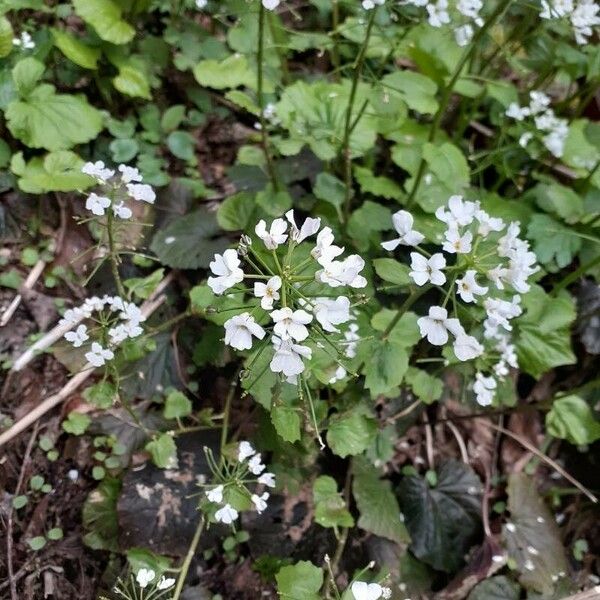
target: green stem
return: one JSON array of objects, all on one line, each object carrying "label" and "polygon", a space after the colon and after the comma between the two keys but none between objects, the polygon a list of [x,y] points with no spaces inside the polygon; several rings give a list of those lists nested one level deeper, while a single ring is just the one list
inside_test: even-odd
[{"label": "green stem", "polygon": [[411,293],[394,317],[383,332],[382,339],[385,340],[402,317],[415,302],[426,292],[431,288],[430,284],[425,286],[421,287]]},{"label": "green stem", "polygon": [[[505,0],[500,3],[496,9],[480,29],[476,33],[468,48],[463,54],[450,80],[443,90],[438,110],[435,115],[429,133],[427,142],[431,143],[434,141],[455,86],[459,78],[464,67],[471,57],[477,48],[479,42],[490,28],[509,6],[512,0]],[[426,170],[426,160],[422,157],[420,161],[418,169],[413,186],[406,201],[406,207],[410,206],[417,193]]]},{"label": "green stem", "polygon": [[371,11],[363,44],[361,48],[355,64],[350,94],[346,113],[343,139],[342,146],[342,158],[344,162],[345,192],[344,217],[347,222],[350,212],[351,188],[352,179],[351,172],[350,139],[352,120],[352,113],[359,81],[366,56],[369,41],[373,27],[377,10],[377,6],[371,10]]},{"label": "green stem", "polygon": [[257,95],[259,110],[259,119],[261,127],[261,144],[265,158],[268,174],[274,189],[277,192],[280,188],[270,150],[266,119],[264,116],[264,100],[263,87],[264,39],[265,9],[261,1],[259,4],[259,24],[258,39],[257,66]]},{"label": "green stem", "polygon": [[193,557],[196,551],[205,523],[204,517],[202,514],[183,563],[178,577],[177,584],[172,597],[172,600],[179,600],[181,595],[187,574]]},{"label": "green stem", "polygon": [[107,235],[111,267],[112,273],[117,289],[119,296],[124,299],[126,298],[125,290],[118,270],[118,255],[116,251],[116,247],[114,237],[114,233],[113,229],[114,225],[114,214],[112,210],[112,205],[108,208],[107,215]]}]

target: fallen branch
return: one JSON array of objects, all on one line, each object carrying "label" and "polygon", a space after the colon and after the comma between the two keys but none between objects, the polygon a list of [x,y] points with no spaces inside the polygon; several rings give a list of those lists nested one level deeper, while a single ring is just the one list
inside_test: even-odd
[{"label": "fallen branch", "polygon": [[[41,275],[46,265],[46,261],[39,260],[35,265],[22,285],[19,291],[24,290],[31,290]],[[22,296],[19,292],[5,311],[0,319],[0,327],[6,326],[18,308],[22,300]]]},{"label": "fallen branch", "polygon": [[[26,429],[53,408],[61,403],[66,399],[86,381],[95,371],[95,367],[88,363],[82,370],[71,378],[60,391],[43,400],[40,404],[5,431],[0,434],[0,447],[7,443],[20,433]],[[154,292],[142,306],[141,309],[142,314],[147,318],[161,306],[166,299],[166,295],[160,294],[172,280],[170,273],[159,285]]]}]

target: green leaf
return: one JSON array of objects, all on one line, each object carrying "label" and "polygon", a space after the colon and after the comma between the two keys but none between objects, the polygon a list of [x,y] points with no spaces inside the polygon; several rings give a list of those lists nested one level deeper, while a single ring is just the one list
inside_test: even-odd
[{"label": "green leaf", "polygon": [[18,510],[23,507],[28,503],[28,499],[26,495],[18,495],[20,496],[15,496],[12,501],[12,505],[14,509]]},{"label": "green leaf", "polygon": [[[507,492],[508,496],[508,509],[511,515],[511,525],[503,527],[503,535],[509,557],[516,562],[520,574],[519,581],[523,586],[548,596],[553,594],[555,581],[559,578],[559,573],[568,571],[568,566],[561,537],[553,515],[546,506],[537,492],[535,482],[523,472],[509,475]],[[535,550],[531,553],[530,548]]]},{"label": "green leaf", "polygon": [[185,117],[186,109],[185,105],[180,104],[171,106],[164,112],[161,118],[161,127],[163,131],[168,132],[177,129]]},{"label": "green leaf", "polygon": [[33,475],[35,476],[32,476],[29,483],[30,487],[33,491],[37,491],[41,490],[44,484],[44,479],[42,476],[38,475]]},{"label": "green leaf", "polygon": [[298,408],[284,404],[276,404],[271,408],[270,415],[271,421],[278,434],[284,441],[292,443],[301,439],[301,422]]},{"label": "green leaf", "polygon": [[156,233],[151,244],[151,249],[158,257],[162,264],[173,268],[194,269],[201,267],[208,267],[213,258],[215,253],[223,252],[229,245],[229,239],[219,236],[220,231],[214,213],[202,208],[176,219],[167,226]]},{"label": "green leaf", "polygon": [[481,494],[482,488],[480,480],[470,467],[456,460],[449,460],[440,467],[437,473],[437,485],[432,488],[425,478],[416,475],[404,477],[399,486],[400,502],[412,542],[411,551],[420,559],[441,571],[454,572],[463,564],[465,555],[469,549],[477,540],[480,532]]},{"label": "green leaf", "polygon": [[62,426],[65,431],[74,435],[82,435],[87,429],[91,422],[90,417],[84,414],[73,411],[69,413],[69,414],[67,419],[62,422]]},{"label": "green leaf", "polygon": [[314,481],[313,488],[313,498],[315,506],[315,522],[324,527],[354,527],[354,520],[347,508],[343,498],[337,489],[337,485],[334,479],[329,476],[320,476]]},{"label": "green leaf", "polygon": [[496,576],[485,580],[476,585],[468,596],[467,600],[518,600],[521,596],[520,592],[521,590],[520,586],[505,576]]},{"label": "green leaf", "polygon": [[346,192],[346,187],[344,183],[336,177],[324,172],[322,172],[317,175],[315,185],[313,189],[314,195],[319,199],[329,203],[338,208],[342,206],[345,200]]},{"label": "green leaf", "polygon": [[50,529],[47,533],[47,536],[49,540],[55,541],[59,540],[63,538],[63,530],[58,527]]},{"label": "green leaf", "polygon": [[405,195],[401,187],[392,180],[383,176],[375,176],[371,169],[365,168],[355,165],[354,172],[355,177],[360,186],[363,193],[369,193],[375,196],[390,199],[401,200]]},{"label": "green leaf", "polygon": [[84,540],[85,544],[95,550],[108,550],[114,552],[119,552],[117,537],[119,529],[118,527],[116,507],[121,485],[119,480],[106,476],[95,490],[90,493],[83,506],[82,515],[83,526],[85,531]]},{"label": "green leaf", "polygon": [[46,84],[38,86],[24,101],[14,101],[9,104],[5,114],[9,130],[18,139],[31,148],[45,148],[49,150],[67,149],[95,138],[102,129],[103,125],[101,112],[89,105],[84,98],[76,95],[56,94],[53,86]]},{"label": "green leaf", "polygon": [[289,193],[285,190],[275,191],[272,185],[270,184],[264,189],[257,193],[255,198],[256,204],[262,208],[268,215],[275,217],[279,217],[289,209],[292,207],[292,199]]},{"label": "green leaf", "polygon": [[122,11],[118,4],[110,0],[73,0],[73,6],[76,14],[80,17],[88,24],[92,26],[103,40],[117,45],[126,43],[132,40],[135,34],[134,28],[122,19]]},{"label": "green leaf", "polygon": [[551,271],[559,270],[569,265],[581,248],[582,240],[573,229],[565,226],[546,214],[534,214],[530,221],[527,232],[527,236],[533,243],[535,252],[539,261]]},{"label": "green leaf", "polygon": [[353,493],[360,515],[358,522],[358,527],[373,534],[389,539],[400,544],[408,542],[409,536],[405,526],[401,520],[401,514],[397,500],[392,491],[390,482],[380,478],[379,474],[375,468],[365,460],[357,458],[353,460]]},{"label": "green leaf", "polygon": [[582,445],[592,443],[600,438],[600,422],[596,419],[592,410],[588,403],[577,395],[570,395],[554,401],[551,409],[546,416],[546,426],[549,434],[555,437],[567,440],[573,444]]},{"label": "green leaf", "polygon": [[178,158],[189,162],[195,160],[195,148],[196,140],[189,132],[183,131],[172,131],[167,138],[167,145],[171,153]]},{"label": "green leaf", "polygon": [[583,199],[571,189],[561,185],[554,181],[551,185],[539,184],[530,192],[535,196],[537,204],[545,211],[555,214],[568,223],[576,223],[581,220],[585,213]]},{"label": "green leaf", "polygon": [[114,139],[109,145],[109,149],[111,153],[113,161],[117,163],[128,163],[139,153],[139,143],[134,139]]},{"label": "green leaf", "polygon": [[353,211],[348,223],[348,233],[356,243],[357,249],[362,250],[367,250],[370,244],[378,245],[380,241],[380,236],[379,232],[392,229],[392,222],[391,218],[392,214],[390,209],[378,203],[370,201],[366,201],[357,209]]},{"label": "green leaf", "polygon": [[12,41],[14,37],[14,33],[10,21],[5,17],[0,15],[0,58],[3,58],[9,54],[10,54],[13,49],[13,45]]},{"label": "green leaf", "polygon": [[225,94],[225,98],[240,107],[244,109],[250,113],[256,116],[260,116],[260,109],[254,100],[247,94],[239,90],[230,90]]},{"label": "green leaf", "polygon": [[287,600],[320,600],[321,596],[318,593],[323,584],[324,576],[322,569],[315,566],[310,562],[306,561],[301,561],[293,565],[289,565],[281,568],[275,577],[277,584],[277,589],[281,598]]},{"label": "green leaf", "polygon": [[112,407],[118,393],[116,387],[108,381],[100,381],[95,384],[85,389],[82,395],[86,401],[101,409],[107,409]]},{"label": "green leaf", "polygon": [[365,375],[365,387],[371,391],[371,396],[373,397],[390,391],[401,383],[408,367],[408,354],[404,346],[398,343],[396,339],[389,337],[384,340],[372,340],[369,344],[369,359],[365,364],[363,371]]},{"label": "green leaf", "polygon": [[[76,190],[83,190],[97,184],[94,179],[82,173],[83,160],[73,152],[64,150],[49,153],[44,157],[38,156],[31,159],[19,172],[20,177],[18,182],[19,188],[28,193],[39,194],[50,191],[61,191],[66,192]],[[12,157],[18,161],[19,154]]]},{"label": "green leaf", "polygon": [[35,536],[35,537],[28,539],[27,542],[31,549],[35,551],[37,551],[43,548],[46,544],[46,539],[42,536]]},{"label": "green leaf", "polygon": [[193,68],[193,73],[196,80],[201,86],[217,89],[229,89],[243,86],[253,89],[256,87],[256,75],[249,66],[246,57],[240,54],[234,54],[221,61],[211,59],[202,61]]},{"label": "green leaf", "polygon": [[373,261],[375,271],[379,277],[385,281],[402,286],[410,285],[412,281],[409,275],[410,269],[407,265],[391,258],[378,258]]},{"label": "green leaf", "polygon": [[356,455],[362,453],[370,444],[376,435],[377,425],[373,419],[369,418],[355,410],[351,412],[334,416],[330,422],[327,434],[327,442],[332,451],[337,455],[343,458],[349,455]]},{"label": "green leaf", "polygon": [[56,29],[51,30],[54,39],[54,43],[67,58],[79,66],[84,68],[93,70],[97,69],[97,63],[101,55],[101,50],[87,45],[74,36],[64,31]]},{"label": "green leaf", "polygon": [[171,467],[176,463],[177,455],[177,448],[173,436],[166,433],[162,433],[157,436],[151,441],[146,444],[145,448],[150,454],[155,465],[160,468],[167,468]]},{"label": "green leaf", "polygon": [[422,401],[427,404],[431,404],[435,401],[440,399],[443,391],[443,384],[442,380],[429,374],[425,371],[414,367],[409,367],[407,371],[405,379],[407,384],[411,386],[414,394]]},{"label": "green leaf", "polygon": [[17,62],[12,71],[12,76],[16,89],[21,97],[27,97],[35,87],[42,76],[45,70],[44,64],[38,60],[32,57],[28,57]]},{"label": "green leaf", "polygon": [[164,416],[167,419],[181,418],[190,415],[192,411],[192,403],[184,394],[178,391],[172,391],[167,397],[165,401]]},{"label": "green leaf", "polygon": [[382,83],[385,87],[400,95],[401,97],[411,109],[424,114],[434,114],[438,108],[438,103],[435,97],[437,91],[437,87],[436,83],[424,75],[413,71],[403,70],[405,71],[397,71],[388,75],[383,78]]},{"label": "green leaf", "polygon": [[144,98],[148,100],[151,99],[150,84],[147,77],[144,72],[130,65],[124,65],[119,68],[119,73],[113,79],[113,85],[118,91],[127,96]]},{"label": "green leaf", "polygon": [[245,230],[250,223],[255,210],[255,202],[254,195],[248,192],[241,192],[225,199],[218,208],[217,215],[217,221],[220,227],[226,231],[238,231]]},{"label": "green leaf", "polygon": [[148,299],[162,280],[164,276],[164,269],[161,268],[156,270],[148,276],[141,278],[133,278],[125,280],[124,283],[127,289],[138,298],[143,300]]},{"label": "green leaf", "polygon": [[528,293],[523,296],[523,306],[526,312],[519,320],[518,327],[519,333],[516,344],[520,367],[535,377],[539,377],[545,372],[556,366],[576,363],[576,358],[571,347],[571,339],[570,326],[576,316],[574,302],[565,290],[555,297],[546,294],[540,286],[534,285]]}]

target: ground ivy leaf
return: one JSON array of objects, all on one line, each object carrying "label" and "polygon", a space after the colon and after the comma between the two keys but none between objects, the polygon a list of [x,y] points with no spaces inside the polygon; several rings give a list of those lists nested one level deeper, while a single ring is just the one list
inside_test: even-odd
[{"label": "ground ivy leaf", "polygon": [[402,98],[411,109],[424,114],[434,114],[438,108],[438,103],[436,99],[437,85],[433,80],[426,76],[416,72],[407,70],[397,71],[384,77],[382,83],[385,87],[400,95]]},{"label": "ground ivy leaf", "polygon": [[378,471],[364,459],[356,458],[353,462],[353,493],[360,515],[358,522],[358,526],[366,531],[391,540],[398,543],[407,543],[410,539],[407,529],[401,519],[401,512],[396,498],[391,489],[391,485],[388,480],[380,479]]},{"label": "ground ivy leaf", "polygon": [[315,521],[323,527],[354,527],[354,520],[347,508],[344,500],[338,491],[336,482],[331,476],[320,476],[314,481],[313,488],[313,498],[315,506]]},{"label": "ground ivy leaf", "polygon": [[539,261],[551,271],[556,271],[569,265],[581,248],[582,240],[573,229],[565,226],[546,214],[534,214],[531,219],[527,231],[527,236],[533,243],[535,252]]},{"label": "ground ivy leaf", "polygon": [[551,409],[546,416],[546,426],[549,434],[555,437],[567,440],[573,444],[582,445],[592,443],[600,438],[600,422],[597,421],[591,408],[585,400],[575,395],[569,395],[554,401]]},{"label": "ground ivy leaf", "polygon": [[456,460],[450,460],[442,464],[437,473],[438,481],[436,487],[431,487],[425,478],[417,475],[404,477],[398,488],[401,507],[405,516],[407,527],[412,541],[411,550],[420,559],[437,569],[447,572],[454,572],[460,567],[469,548],[476,542],[481,526],[481,482],[473,470],[467,465]]},{"label": "ground ivy leaf", "polygon": [[356,179],[360,186],[363,193],[369,193],[375,196],[382,197],[388,199],[394,199],[399,200],[403,198],[405,194],[400,186],[391,179],[384,176],[375,176],[371,169],[361,167],[356,165],[353,170]]},{"label": "ground ivy leaf", "polygon": [[164,411],[164,415],[166,419],[182,418],[191,414],[192,410],[192,403],[181,391],[172,391],[167,397],[165,401]]},{"label": "ground ivy leaf", "polygon": [[318,593],[323,584],[323,571],[308,561],[301,561],[293,565],[282,567],[275,577],[277,582],[277,589],[280,596],[286,600],[320,600],[321,596]]},{"label": "ground ivy leaf", "polygon": [[371,391],[371,396],[386,393],[401,383],[408,367],[408,354],[405,347],[394,339],[390,338],[383,340],[371,340],[368,354],[370,359],[365,363],[363,371],[365,375],[365,387]]},{"label": "ground ivy leaf", "polygon": [[412,281],[409,275],[410,268],[406,265],[392,258],[378,258],[373,260],[375,271],[379,277],[385,281],[398,285],[403,286],[411,284]]},{"label": "ground ivy leaf", "polygon": [[568,571],[568,566],[558,528],[552,515],[537,492],[534,481],[524,473],[514,473],[509,476],[507,492],[508,496],[508,508],[511,514],[511,523],[503,528],[503,534],[509,557],[516,561],[520,574],[519,581],[525,587],[550,596],[554,590],[553,576],[557,577],[559,573]]},{"label": "ground ivy leaf", "polygon": [[334,416],[331,420],[327,434],[327,442],[332,451],[337,455],[343,457],[360,454],[367,448],[375,436],[377,428],[375,421],[355,410],[338,416]]},{"label": "ground ivy leaf", "polygon": [[150,249],[155,252],[162,264],[173,268],[194,269],[201,267],[208,267],[215,254],[223,251],[229,246],[229,240],[219,235],[220,231],[215,215],[203,208],[202,208],[193,212],[175,219],[165,228],[158,231],[153,238]]},{"label": "ground ivy leaf", "polygon": [[271,409],[270,414],[272,423],[279,436],[285,441],[292,443],[301,439],[301,431],[300,427],[301,423],[299,412],[296,408],[282,404],[276,404]]},{"label": "ground ivy leaf", "polygon": [[146,444],[145,448],[150,454],[155,465],[160,468],[167,468],[173,465],[177,458],[177,448],[173,436],[166,433],[162,433]]},{"label": "ground ivy leaf", "polygon": [[438,378],[431,375],[425,371],[414,367],[409,367],[406,373],[405,379],[407,384],[411,386],[414,394],[422,401],[427,404],[430,404],[441,397],[443,390],[443,382]]},{"label": "ground ivy leaf", "polygon": [[125,95],[133,97],[139,97],[147,100],[151,99],[150,86],[148,79],[142,70],[136,68],[130,65],[123,65],[119,67],[119,72],[113,79],[113,85],[118,91]]},{"label": "ground ivy leaf", "polygon": [[193,68],[193,73],[195,78],[200,85],[216,89],[228,89],[240,87],[247,87],[254,89],[256,85],[256,75],[249,66],[246,57],[239,54],[234,54],[221,61],[211,59],[202,61]]},{"label": "ground ivy leaf", "polygon": [[229,197],[222,202],[217,212],[217,221],[221,228],[227,231],[240,231],[245,229],[249,224],[256,208],[254,199],[254,195],[248,192],[241,192]]}]

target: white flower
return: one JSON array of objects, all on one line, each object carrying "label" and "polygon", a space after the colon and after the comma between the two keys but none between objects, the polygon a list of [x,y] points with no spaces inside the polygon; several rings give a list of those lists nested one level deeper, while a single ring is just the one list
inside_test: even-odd
[{"label": "white flower", "polygon": [[163,575],[157,585],[157,589],[160,590],[166,590],[170,588],[175,584],[176,580],[173,578],[167,578]]},{"label": "white flower", "polygon": [[347,373],[346,369],[340,365],[338,365],[333,376],[329,379],[328,383],[332,385],[346,377]]},{"label": "white flower", "polygon": [[465,273],[462,279],[457,279],[456,283],[459,295],[463,301],[468,303],[476,301],[475,296],[478,295],[483,295],[487,293],[489,288],[479,285],[476,280],[476,271],[472,269],[468,269]]},{"label": "white flower", "polygon": [[483,304],[487,314],[485,324],[493,328],[503,327],[507,332],[512,330],[509,320],[518,316],[523,312],[520,306],[520,297],[516,295],[511,302],[500,299],[492,298],[487,298]]},{"label": "white flower", "polygon": [[275,373],[282,373],[287,377],[298,375],[303,372],[305,367],[302,359],[306,358],[310,359],[312,355],[312,350],[306,346],[296,344],[290,339],[282,340],[276,336],[272,336],[275,352],[270,364],[271,370]]},{"label": "white flower", "polygon": [[132,302],[123,302],[122,309],[121,308],[120,318],[126,320],[137,323],[145,321],[145,318],[142,313],[140,308]]},{"label": "white flower", "polygon": [[198,10],[202,10],[207,6],[208,2],[208,0],[196,0],[195,3],[196,7]]},{"label": "white flower", "polygon": [[458,0],[456,4],[457,10],[463,15],[474,20],[479,19],[479,12],[483,7],[483,0]]},{"label": "white flower", "polygon": [[231,318],[224,323],[225,333],[225,344],[229,345],[238,350],[244,350],[252,348],[252,335],[259,339],[263,339],[265,335],[265,331],[247,311]]},{"label": "white flower", "polygon": [[466,24],[459,27],[454,30],[455,39],[457,43],[461,48],[469,44],[472,40],[474,31],[472,26],[470,24]]},{"label": "white flower", "polygon": [[383,5],[385,2],[385,0],[363,0],[362,5],[363,9],[367,10],[371,10],[377,6]]},{"label": "white flower", "polygon": [[340,332],[335,326],[347,322],[350,318],[350,300],[344,296],[339,296],[335,299],[323,297],[323,298],[314,298],[313,314],[326,332]]},{"label": "white flower", "polygon": [[228,249],[224,251],[223,255],[215,254],[214,259],[210,264],[210,270],[218,277],[209,277],[207,283],[214,293],[218,295],[223,294],[226,290],[243,281],[244,274],[241,268],[239,267],[240,263],[236,250],[232,249]]},{"label": "white flower", "polygon": [[351,323],[348,330],[344,334],[346,348],[345,353],[346,358],[354,358],[356,355],[357,342],[361,339],[358,333],[359,326],[355,323]]},{"label": "white flower", "polygon": [[64,334],[64,338],[71,343],[76,348],[80,347],[83,343],[89,339],[89,337],[87,334],[87,327],[82,324],[77,327],[76,331],[70,331]]},{"label": "white flower", "polygon": [[129,219],[132,215],[132,210],[125,206],[123,200],[118,204],[113,204],[112,208],[114,215],[122,219]]},{"label": "white flower", "polygon": [[416,246],[424,240],[424,236],[420,233],[412,229],[414,221],[412,214],[403,210],[395,212],[392,218],[392,222],[395,229],[399,236],[398,238],[386,242],[382,242],[381,244],[383,248],[389,251],[395,250],[398,245]]},{"label": "white flower", "polygon": [[543,92],[537,91],[531,91],[530,94],[530,101],[529,110],[531,115],[535,115],[542,112],[545,112],[550,105],[551,99],[548,95]]},{"label": "white flower", "polygon": [[268,492],[264,492],[260,497],[256,494],[252,494],[251,500],[255,506],[258,513],[260,514],[267,508],[267,504],[266,500],[271,496]]},{"label": "white flower", "polygon": [[219,485],[207,491],[206,490],[205,494],[207,498],[210,502],[217,503],[221,503],[223,499],[223,495],[224,485]]},{"label": "white flower", "polygon": [[471,252],[472,246],[473,234],[469,231],[465,232],[462,237],[457,228],[451,226],[445,233],[445,240],[443,244],[443,250],[449,253],[465,254]]},{"label": "white flower", "polygon": [[221,522],[225,524],[230,524],[234,522],[239,516],[238,511],[233,508],[230,504],[226,504],[226,505],[215,512],[215,518],[217,522]]},{"label": "white flower", "polygon": [[463,201],[462,195],[454,195],[449,198],[447,206],[448,211],[445,210],[446,207],[439,207],[435,212],[435,216],[441,221],[447,223],[450,229],[454,229],[465,226],[470,225],[473,221],[479,208],[479,204],[475,202]]},{"label": "white flower", "polygon": [[463,329],[458,319],[454,318],[448,318],[448,314],[445,308],[437,306],[430,307],[428,316],[419,318],[417,322],[422,337],[426,337],[431,344],[441,346],[447,343],[448,339],[448,330],[455,335],[462,333]]},{"label": "white flower", "polygon": [[531,114],[530,108],[526,107],[521,107],[517,102],[511,102],[505,112],[508,117],[516,120],[521,121]]},{"label": "white flower", "polygon": [[285,243],[288,237],[286,233],[287,228],[287,224],[283,219],[279,218],[273,221],[268,232],[266,228],[266,223],[264,220],[260,220],[255,227],[255,232],[258,237],[262,239],[267,249],[274,250],[281,244]]},{"label": "white flower", "polygon": [[333,246],[334,238],[331,228],[325,226],[318,235],[315,248],[311,252],[312,257],[319,261],[322,264],[326,264],[332,261],[336,257],[343,253],[344,249],[334,245]]},{"label": "white flower", "polygon": [[533,133],[529,132],[525,132],[520,136],[518,141],[519,145],[523,148],[525,148],[534,136]]},{"label": "white flower", "polygon": [[248,467],[251,473],[255,475],[260,475],[264,471],[266,467],[261,461],[261,454],[257,453],[250,458],[248,462]]},{"label": "white flower", "polygon": [[420,254],[415,252],[411,252],[411,271],[409,275],[418,286],[422,286],[429,282],[435,285],[443,285],[447,279],[441,269],[446,268],[446,261],[444,257],[440,252],[433,255],[428,259]]},{"label": "white flower", "polygon": [[461,334],[457,336],[453,345],[453,349],[456,356],[460,361],[465,361],[474,359],[483,354],[484,348],[475,337],[464,334]]},{"label": "white flower", "polygon": [[497,385],[496,380],[492,377],[485,377],[482,373],[478,372],[476,375],[476,380],[473,386],[473,389],[476,395],[476,401],[482,406],[488,406],[492,403]]},{"label": "white flower", "polygon": [[447,11],[448,4],[446,0],[439,0],[436,4],[431,3],[427,4],[426,9],[429,15],[428,22],[433,27],[440,27],[444,24],[448,24],[450,21],[450,17]]},{"label": "white flower", "polygon": [[153,570],[149,569],[142,568],[137,572],[136,580],[138,584],[142,589],[146,588],[149,583],[153,581],[156,575]]},{"label": "white flower", "polygon": [[282,287],[282,282],[280,276],[274,276],[268,280],[266,284],[261,282],[255,282],[254,287],[254,294],[257,298],[261,298],[261,306],[263,309],[268,311],[273,309],[273,302],[280,299],[280,295],[278,291]]},{"label": "white flower", "polygon": [[265,9],[268,10],[274,10],[279,6],[280,2],[280,0],[262,0],[262,4]]},{"label": "white flower", "polygon": [[291,226],[291,235],[294,242],[300,243],[309,237],[317,233],[320,227],[321,219],[318,218],[307,217],[299,230],[295,222],[294,211],[290,209],[285,215]]},{"label": "white flower", "polygon": [[325,283],[332,287],[348,286],[356,288],[361,288],[366,286],[367,282],[365,278],[359,274],[364,267],[365,263],[361,256],[355,255],[350,255],[342,261],[332,261],[323,265],[323,259],[318,260],[324,267],[324,269],[317,271],[315,276],[318,281]]},{"label": "white flower", "polygon": [[114,171],[105,167],[104,161],[96,161],[95,163],[89,162],[85,163],[80,171],[85,174],[95,178],[100,182],[104,183],[114,175]]},{"label": "white flower", "polygon": [[273,473],[267,472],[268,473],[263,473],[258,479],[258,483],[261,484],[265,485],[269,487],[274,488],[276,484],[275,483],[275,476]]},{"label": "white flower", "polygon": [[238,461],[241,462],[254,455],[256,452],[252,445],[247,441],[243,441],[239,443],[238,450]]},{"label": "white flower", "polygon": [[101,216],[105,215],[105,210],[111,205],[111,201],[108,197],[99,196],[95,193],[91,193],[88,197],[85,205],[86,209],[90,210],[94,215]]},{"label": "white flower", "polygon": [[152,187],[146,184],[141,184],[128,183],[126,186],[129,195],[134,199],[138,201],[143,201],[148,203],[153,204],[156,198],[156,195]]},{"label": "white flower", "polygon": [[86,360],[95,367],[99,367],[105,364],[106,360],[110,360],[114,358],[114,353],[108,349],[104,349],[98,342],[93,342],[91,346],[91,350],[85,354]]},{"label": "white flower", "polygon": [[552,0],[550,1],[542,0],[541,4],[543,9],[539,16],[544,19],[561,18],[571,13],[574,9],[573,0]]},{"label": "white flower", "polygon": [[121,173],[121,181],[124,183],[138,182],[142,182],[142,177],[137,168],[131,167],[124,164],[119,164],[118,169]]},{"label": "white flower", "polygon": [[12,42],[15,46],[24,48],[25,49],[31,49],[35,48],[35,44],[32,39],[31,35],[27,32],[23,31],[20,38],[13,38]]},{"label": "white flower", "polygon": [[376,583],[368,583],[360,581],[355,581],[351,587],[352,594],[355,600],[377,600],[383,596],[383,587]]},{"label": "white flower", "polygon": [[272,311],[271,316],[275,324],[273,330],[275,334],[283,339],[292,338],[297,341],[303,341],[308,337],[309,333],[306,325],[310,323],[313,319],[312,315],[301,309],[293,311],[288,306],[284,308]]},{"label": "white flower", "polygon": [[486,211],[482,210],[476,210],[475,217],[480,224],[478,228],[478,234],[487,237],[491,231],[500,232],[505,226],[504,221],[500,218],[495,218],[490,216]]}]

